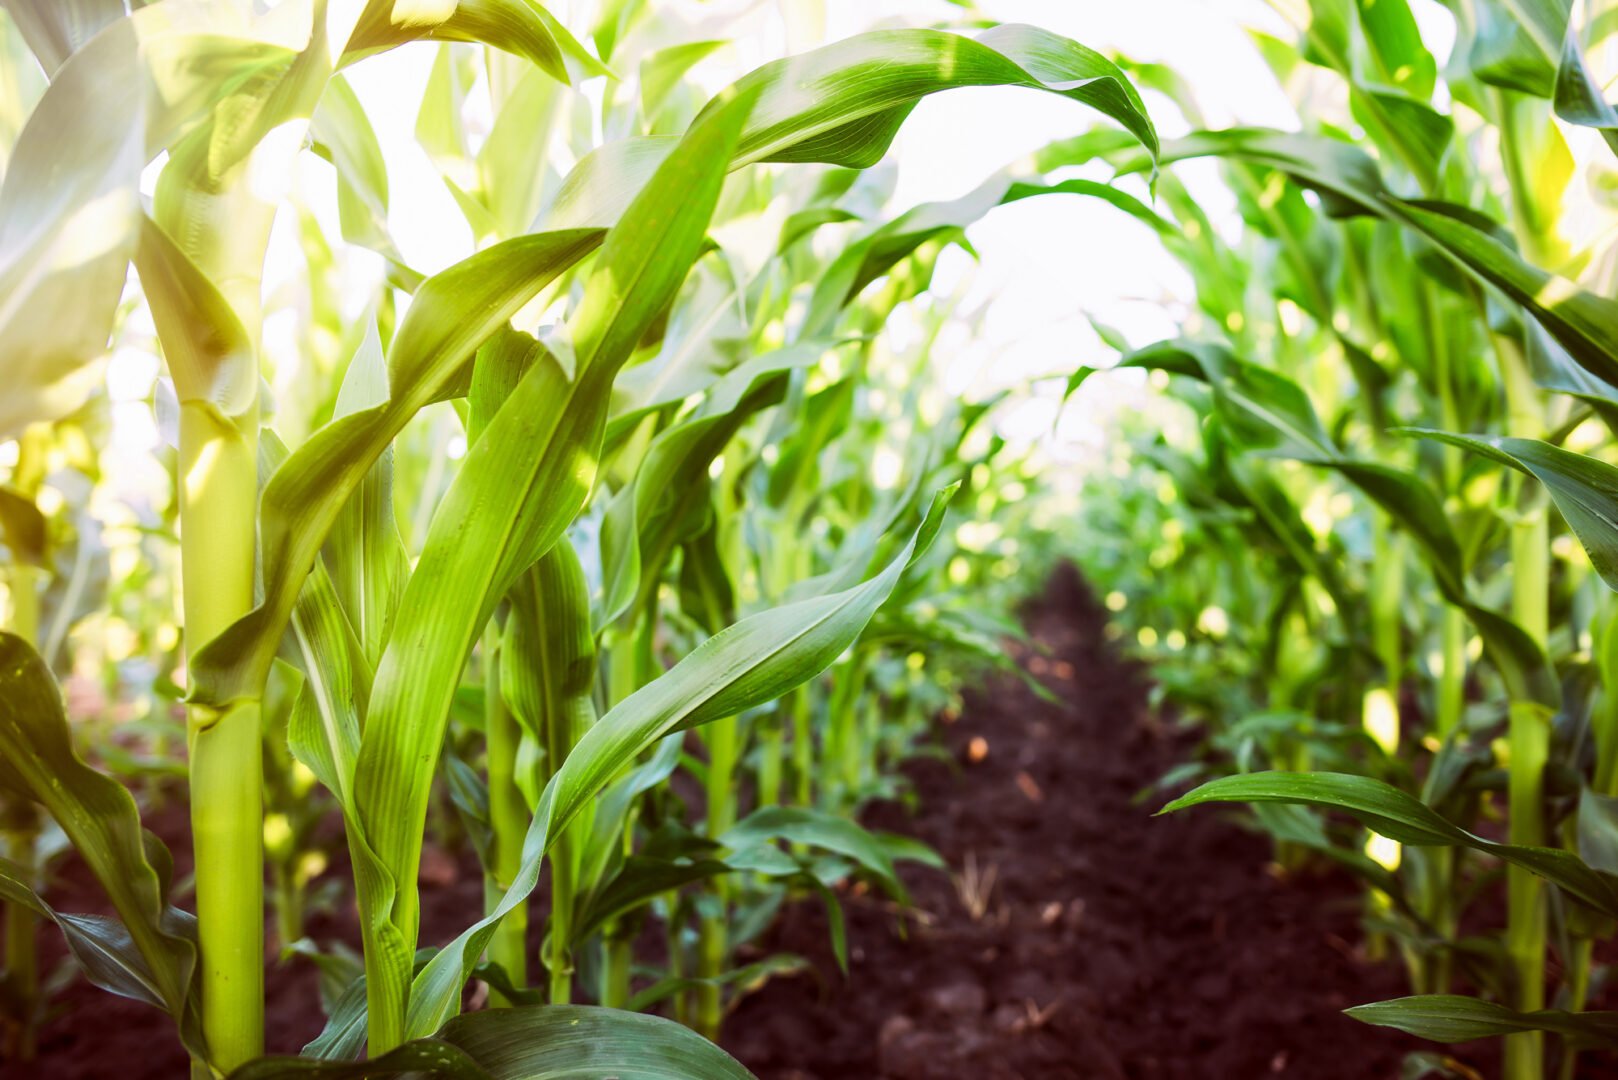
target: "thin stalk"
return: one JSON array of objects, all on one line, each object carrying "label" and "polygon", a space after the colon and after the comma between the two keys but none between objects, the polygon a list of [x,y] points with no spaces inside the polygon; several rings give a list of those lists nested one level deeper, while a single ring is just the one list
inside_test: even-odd
[{"label": "thin stalk", "polygon": [[812,709],[809,694],[809,683],[792,690],[789,700],[792,730],[791,758],[793,773],[793,801],[795,805],[806,807],[812,805],[814,796],[813,785],[815,762],[812,725]]},{"label": "thin stalk", "polygon": [[294,867],[286,863],[275,863],[273,877],[273,885],[275,892],[275,911],[278,947],[284,950],[288,946],[302,937],[304,932],[303,885],[299,881]]},{"label": "thin stalk", "polygon": [[[490,822],[493,846],[486,883],[486,906],[491,910],[504,895],[520,870],[523,840],[530,822],[527,802],[516,782],[516,763],[521,731],[500,690],[500,654],[497,624],[491,623],[485,634],[485,720]],[[489,960],[500,965],[516,988],[527,986],[526,937],[528,922],[527,905],[518,905],[502,919],[488,946]],[[490,993],[497,1006],[514,1004],[496,991]]]},{"label": "thin stalk", "polygon": [[[1533,702],[1512,702],[1509,713],[1509,843],[1542,847],[1546,840],[1543,813],[1543,775],[1550,752],[1550,722],[1545,710]],[[1510,528],[1513,618],[1542,648],[1547,638],[1550,554],[1547,515],[1539,492],[1523,491]],[[1548,946],[1546,897],[1541,879],[1521,868],[1507,867],[1508,916],[1506,949],[1516,974],[1518,1010],[1533,1011],[1544,1007],[1545,956]],[[1526,359],[1514,342],[1498,339],[1498,349],[1508,406],[1508,427],[1513,435],[1535,437],[1542,432],[1542,410]],[[1531,1032],[1506,1037],[1504,1074],[1508,1080],[1538,1080],[1543,1074],[1543,1034]]]},{"label": "thin stalk", "polygon": [[[628,1008],[633,961],[633,942],[630,925],[621,920],[614,920],[605,931],[603,937],[603,961],[601,973],[601,983],[598,996],[601,1005],[611,1008]],[[620,838],[625,858],[632,854],[632,840],[636,813],[631,810]]]},{"label": "thin stalk", "polygon": [[1467,624],[1465,611],[1450,605],[1444,611],[1441,624],[1441,646],[1442,668],[1439,679],[1435,720],[1437,735],[1441,741],[1447,739],[1459,730],[1464,710],[1464,691],[1466,671],[1465,643]]},{"label": "thin stalk", "polygon": [[[262,751],[258,700],[246,700],[222,712],[195,706],[189,712],[190,788],[203,1003],[203,1031],[216,1066],[227,1071],[263,1053],[263,958]],[[181,405],[179,455],[182,576],[187,654],[191,656],[253,606],[257,484],[257,412],[231,422],[206,403],[186,402]]]},{"label": "thin stalk", "polygon": [[776,710],[758,723],[759,759],[757,774],[758,802],[760,806],[780,805],[784,764],[785,744],[783,734],[783,709],[778,706]]},{"label": "thin stalk", "polygon": [[[1618,607],[1614,609],[1601,626],[1596,643],[1596,652],[1603,688],[1591,715],[1591,724],[1595,750],[1595,764],[1591,787],[1595,794],[1607,797],[1618,796]],[[1587,1003],[1593,959],[1593,937],[1575,939],[1567,963],[1568,1005],[1569,1011],[1583,1011]],[[1571,1046],[1563,1054],[1560,1075],[1563,1080],[1572,1080],[1576,1072],[1578,1054]]]},{"label": "thin stalk", "polygon": [[[1500,122],[1501,148],[1519,242],[1530,261],[1555,269],[1562,251],[1556,235],[1559,193],[1540,190],[1535,169],[1548,146],[1535,137],[1535,126],[1548,124],[1548,104],[1500,90],[1495,96]],[[1512,702],[1509,715],[1509,842],[1539,846],[1546,841],[1543,814],[1543,774],[1549,755],[1550,724],[1544,710],[1530,702]],[[1512,612],[1514,620],[1543,648],[1548,632],[1549,536],[1542,492],[1526,493],[1520,481],[1512,490],[1522,495],[1511,524]],[[1544,1007],[1545,952],[1548,946],[1546,899],[1542,882],[1524,869],[1507,868],[1508,915],[1506,950],[1515,970],[1519,1010],[1530,1011]],[[1511,436],[1535,438],[1542,434],[1544,409],[1523,352],[1514,340],[1495,338]],[[1543,1076],[1544,1042],[1542,1032],[1529,1032],[1506,1037],[1503,1073],[1507,1080],[1539,1080]]]},{"label": "thin stalk", "polygon": [[[687,974],[687,961],[684,943],[684,932],[685,926],[680,905],[680,892],[676,889],[663,894],[666,913],[666,945],[668,953],[668,973],[671,980],[683,980]],[[681,991],[672,995],[673,1017],[677,1023],[691,1026],[691,1012],[688,993]]]},{"label": "thin stalk", "polygon": [[[1436,695],[1435,722],[1437,738],[1446,746],[1460,733],[1465,705],[1467,615],[1461,607],[1447,604],[1440,619],[1441,662]],[[1429,961],[1427,993],[1449,993],[1453,979],[1454,952],[1447,946],[1458,933],[1456,882],[1460,851],[1448,847],[1430,849],[1432,901],[1428,910],[1429,920],[1446,945]],[[1455,390],[1451,347],[1435,286],[1423,279],[1420,294],[1424,304],[1426,326],[1433,362],[1444,431],[1462,430]],[[1462,450],[1446,443],[1441,450],[1444,490],[1459,501],[1461,497]]]},{"label": "thin stalk", "polygon": [[[14,1042],[5,1048],[7,1055],[22,1061],[32,1061],[36,1048],[36,1023],[39,1007],[39,966],[36,948],[36,918],[28,908],[20,904],[6,904],[4,911],[4,966],[21,1015]],[[36,845],[40,822],[38,810],[30,799],[10,795],[0,801],[0,848],[31,880],[37,876]]]},{"label": "thin stalk", "polygon": [[[38,980],[39,972],[36,941],[36,916],[23,904],[4,904],[4,966],[22,1018],[9,1054],[22,1061],[33,1060],[36,1048],[36,1022],[39,1000]],[[37,876],[36,849],[40,822],[37,808],[30,799],[15,794],[0,798],[0,831],[3,835],[5,854],[31,879]],[[40,617],[39,592],[41,569],[18,560],[10,569],[11,631],[31,643],[37,643]],[[31,430],[22,441],[23,454],[38,443]],[[32,469],[19,456],[18,477],[25,477]]]},{"label": "thin stalk", "polygon": [[856,644],[851,658],[836,679],[830,709],[832,748],[828,755],[837,765],[842,798],[851,805],[857,800],[859,791],[860,731],[858,705],[868,662],[869,650]]},{"label": "thin stalk", "polygon": [[[708,981],[698,988],[695,1030],[711,1039],[717,1039],[722,1018],[722,989],[716,980],[723,972],[727,953],[728,891],[722,878],[712,882],[718,903],[712,913],[703,915],[699,922],[697,977]],[[733,716],[716,721],[705,728],[704,733],[709,759],[705,786],[707,828],[710,839],[719,837],[734,825],[736,800],[734,785],[740,742],[739,718]]]},{"label": "thin stalk", "polygon": [[605,953],[600,996],[601,1004],[609,1008],[624,1009],[628,1004],[633,951],[633,943],[628,937],[612,936],[605,939],[604,945]]},{"label": "thin stalk", "polygon": [[[648,652],[649,634],[643,635],[621,625],[609,633],[607,643],[607,695],[609,708],[621,702],[641,686],[642,664]],[[609,922],[603,932],[603,956],[598,993],[599,1004],[612,1008],[624,1008],[628,1005],[633,957],[633,942],[622,919],[614,919]],[[620,837],[626,857],[631,854],[635,811],[631,810]]]}]

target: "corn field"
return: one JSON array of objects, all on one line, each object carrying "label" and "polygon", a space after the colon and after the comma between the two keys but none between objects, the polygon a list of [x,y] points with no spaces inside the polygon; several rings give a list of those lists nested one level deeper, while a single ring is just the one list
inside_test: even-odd
[{"label": "corn field", "polygon": [[[6,1076],[543,1078],[1384,1076],[1571,1080],[1618,1074],[1618,4],[1610,0],[1144,0],[1138,5],[800,0],[0,0],[0,1069]],[[1251,91],[1274,122],[1253,125],[1234,102]],[[987,238],[1022,221],[1009,261]],[[1007,132],[1033,152],[993,159]]]}]

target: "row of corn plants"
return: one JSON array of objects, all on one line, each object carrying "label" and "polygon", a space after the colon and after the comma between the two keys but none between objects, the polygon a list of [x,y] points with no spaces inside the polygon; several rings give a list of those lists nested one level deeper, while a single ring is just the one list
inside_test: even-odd
[{"label": "row of corn plants", "polygon": [[[1618,329],[1611,197],[1615,122],[1598,74],[1612,57],[1612,5],[1446,3],[1456,36],[1441,67],[1405,2],[1274,4],[1296,29],[1295,41],[1256,33],[1257,45],[1299,111],[1301,131],[1206,130],[1193,92],[1145,67],[1139,76],[1171,97],[1191,133],[1164,143],[1159,207],[1176,223],[1163,242],[1194,278],[1198,300],[1178,339],[1136,348],[1103,326],[1100,337],[1182,405],[1135,415],[1114,465],[1087,486],[1092,516],[1076,546],[1136,645],[1159,662],[1158,696],[1209,732],[1207,756],[1164,781],[1207,780],[1165,808],[1247,802],[1287,868],[1330,859],[1365,879],[1370,947],[1403,958],[1414,995],[1350,1009],[1352,1016],[1447,1042],[1502,1035],[1506,1077],[1574,1076],[1581,1047],[1614,1047],[1615,1014],[1585,1010],[1606,973],[1592,958],[1618,911],[1613,847],[1614,743],[1614,448]],[[1173,162],[1217,158],[1238,220],[1229,225],[1178,181]],[[1048,147],[1046,168],[1106,161],[1117,178],[1146,164],[1092,136]],[[1496,882],[1504,878],[1505,925],[1478,931]],[[1082,368],[1067,386],[1080,395],[1113,376]]]},{"label": "row of corn plants", "polygon": [[[895,861],[937,857],[906,839],[867,832],[851,816],[866,798],[893,793],[892,770],[974,672],[1003,665],[1016,543],[958,527],[1021,502],[1034,470],[994,434],[991,402],[965,404],[940,392],[933,349],[950,311],[927,301],[936,259],[995,206],[1048,193],[1098,197],[1146,219],[1154,213],[1120,187],[1013,166],[957,201],[890,210],[891,171],[876,167],[919,98],[959,86],[1015,86],[1063,95],[1107,118],[1153,174],[1160,144],[1138,93],[1119,66],[1079,43],[1028,27],[878,30],[766,64],[713,96],[692,75],[725,42],[696,37],[642,2],[615,0],[570,29],[530,0],[405,4],[384,0],[10,2],[6,4],[5,172],[0,203],[0,333],[6,357],[5,632],[0,638],[0,780],[9,1050],[25,1058],[49,988],[34,955],[35,923],[54,923],[86,978],[167,1012],[198,1076],[746,1076],[710,1039],[738,994],[802,960],[746,952],[786,897],[819,897],[843,956],[837,887],[858,876],[904,901]],[[430,275],[413,268],[390,233],[387,159],[349,72],[398,47],[432,57],[414,133],[463,215],[476,252]],[[319,965],[329,1024],[298,1058],[265,1058],[266,906],[280,960]],[[427,845],[469,846],[482,868],[488,902],[451,941],[423,941],[419,878]],[[129,513],[95,497],[104,468],[136,468],[106,443],[109,417],[152,411],[170,448],[152,452],[166,495]],[[49,903],[50,862],[70,845],[105,889],[115,917],[59,911]],[[173,795],[176,774],[185,779],[196,873],[182,882],[140,809]],[[73,687],[98,687],[142,720],[138,740],[83,740]],[[113,403],[97,388],[109,344],[163,362]],[[361,950],[305,936],[309,905],[354,903]],[[267,289],[266,253],[290,224],[303,272]],[[298,192],[312,161],[336,194],[335,236]],[[382,269],[360,319],[342,299],[361,256]],[[636,952],[651,925],[667,937],[660,969]],[[883,330],[898,312],[921,329],[900,347]],[[473,978],[497,1007],[460,1015]],[[321,823],[336,818],[346,852],[323,847]]]}]

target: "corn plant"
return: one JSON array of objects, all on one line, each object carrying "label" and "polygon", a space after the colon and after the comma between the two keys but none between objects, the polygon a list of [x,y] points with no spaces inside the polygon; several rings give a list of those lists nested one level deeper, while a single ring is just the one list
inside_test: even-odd
[{"label": "corn plant", "polygon": [[[309,791],[274,745],[266,790],[262,717],[284,715],[289,756],[328,791],[344,824],[363,944],[363,974],[331,997],[331,1021],[308,1057],[370,1060],[341,1074],[535,1075],[553,1068],[745,1075],[714,1046],[665,1021],[631,1014],[625,926],[651,900],[722,872],[770,876],[824,891],[825,851],[897,888],[894,853],[916,853],[807,803],[736,816],[731,787],[752,713],[798,693],[858,642],[878,612],[916,598],[959,471],[944,445],[919,449],[905,486],[880,506],[858,477],[837,477],[836,500],[852,522],[826,559],[770,567],[769,587],[738,594],[746,485],[706,485],[718,461],[740,479],[765,448],[750,420],[784,402],[804,408],[812,366],[844,349],[843,312],[866,335],[923,283],[930,255],[993,205],[1049,190],[1120,197],[1099,185],[1003,177],[966,200],[877,223],[827,263],[789,257],[794,240],[860,215],[835,203],[882,156],[917,98],[959,85],[1018,85],[1063,94],[1111,118],[1154,159],[1159,143],[1138,95],[1118,67],[1080,44],[1027,27],[878,31],[761,67],[706,104],[679,80],[704,47],[659,42],[640,4],[613,5],[593,29],[597,55],[529,0],[414,8],[383,2],[302,0],[263,11],[231,2],[33,4],[6,5],[48,81],[10,150],[0,202],[1,330],[13,386],[0,413],[5,431],[69,415],[90,393],[132,263],[179,402],[176,463],[197,915],[171,905],[169,856],[142,831],[135,799],[77,755],[49,662],[30,645],[29,589],[16,589],[4,654],[3,781],[18,834],[35,803],[63,830],[110,894],[118,919],[58,913],[37,895],[27,866],[3,864],[8,920],[53,919],[91,979],[168,1011],[199,1075],[277,1076],[308,1072],[310,1062],[262,1059],[265,797],[286,941],[297,932],[298,832],[283,810]],[[272,401],[262,394],[265,254],[292,166],[307,148],[335,166],[343,241],[381,254],[388,284],[348,357],[308,338],[313,380]],[[422,40],[441,42],[417,132],[481,241],[479,252],[431,276],[415,271],[387,233],[388,181],[366,112],[340,72],[371,54]],[[442,774],[473,826],[486,825],[487,911],[449,944],[421,955],[417,879],[436,780]],[[745,165],[827,165],[763,271],[728,266],[723,224],[750,211]],[[427,486],[408,532],[396,515],[397,446],[423,408],[456,401],[467,449],[444,486]],[[681,731],[705,727],[710,805],[701,843],[634,829],[640,808],[669,773]],[[639,110],[609,91],[603,130],[649,132],[588,147],[565,177],[550,167],[551,129],[577,81],[618,78],[641,48]],[[864,687],[863,667],[834,674],[832,730],[844,807],[875,774],[850,703]],[[716,1031],[730,937],[723,910],[704,920],[690,1014],[702,1031]],[[483,61],[498,120],[474,154],[458,126],[468,41],[502,52]],[[547,857],[552,871],[544,1007],[528,1006],[525,911]],[[481,676],[483,777],[443,746],[469,742],[450,722],[469,659]],[[714,349],[705,283],[752,312],[734,347]],[[602,1010],[571,1005],[578,953],[599,941]],[[34,555],[24,469],[17,512],[6,517],[16,581]],[[678,567],[685,644],[665,657],[663,587]],[[463,985],[481,971],[510,1008],[460,1017]],[[798,784],[809,785],[816,748],[794,719]],[[594,583],[585,573],[580,515],[601,528]],[[165,154],[150,203],[140,197],[141,173]],[[331,258],[323,237],[306,238],[310,266]],[[824,449],[824,436],[801,447],[800,470]],[[861,299],[879,278],[892,284],[882,300]]]},{"label": "corn plant", "polygon": [[[1610,864],[1589,839],[1601,830],[1555,787],[1554,772],[1577,777],[1594,799],[1606,775],[1582,717],[1591,710],[1589,649],[1606,603],[1576,559],[1554,569],[1551,504],[1603,574],[1601,425],[1615,368],[1606,240],[1580,236],[1581,249],[1559,227],[1572,164],[1564,123],[1610,130],[1610,108],[1599,98],[1583,50],[1599,42],[1600,12],[1576,22],[1569,5],[1526,14],[1491,3],[1450,5],[1461,33],[1444,80],[1454,112],[1441,109],[1437,67],[1405,5],[1276,5],[1295,19],[1300,47],[1266,39],[1262,45],[1283,81],[1347,88],[1347,115],[1313,115],[1315,130],[1199,132],[1165,148],[1166,157],[1219,156],[1253,241],[1246,251],[1225,247],[1191,206],[1175,207],[1199,244],[1176,244],[1201,285],[1199,339],[1128,350],[1124,364],[1153,368],[1204,386],[1186,396],[1212,419],[1201,460],[1169,460],[1174,491],[1211,487],[1215,505],[1256,521],[1273,535],[1304,586],[1301,623],[1271,622],[1275,639],[1315,645],[1304,683],[1265,663],[1254,704],[1292,710],[1282,726],[1317,744],[1306,758],[1271,740],[1250,742],[1258,717],[1231,727],[1260,758],[1237,759],[1286,770],[1219,778],[1171,804],[1171,809],[1224,798],[1259,803],[1261,820],[1283,840],[1325,850],[1373,885],[1376,920],[1403,940],[1418,996],[1354,1010],[1355,1015],[1445,1040],[1506,1034],[1508,1076],[1545,1075],[1544,1030],[1565,1037],[1561,1074],[1573,1075],[1576,1046],[1605,1043],[1604,1016],[1578,1016],[1588,988],[1590,917],[1581,909],[1610,912]],[[1497,965],[1455,940],[1470,850],[1507,864],[1509,914]],[[1275,813],[1274,803],[1344,808],[1382,838],[1359,852],[1322,832],[1319,820]],[[1371,745],[1335,758],[1337,772],[1315,772],[1319,741],[1302,726],[1358,718]],[[1509,800],[1508,844],[1479,839],[1475,822],[1495,793]],[[1414,555],[1439,602],[1432,614],[1406,603]],[[1503,1004],[1452,996],[1457,961]],[[1246,266],[1265,283],[1244,294],[1216,283],[1222,267]],[[1546,957],[1554,943],[1563,954],[1567,983],[1548,998]],[[1055,145],[1048,161],[1076,161],[1099,152],[1092,144]],[[1280,616],[1263,596],[1240,600],[1250,621]],[[1418,677],[1419,716],[1400,716],[1410,679]],[[1468,674],[1468,635],[1475,635],[1488,666]],[[1504,483],[1498,465],[1541,480],[1545,490],[1512,478]],[[1418,753],[1401,730],[1426,722]],[[1216,600],[1199,589],[1183,602],[1191,610]],[[1345,122],[1363,131],[1362,148],[1343,136]],[[1470,701],[1469,679],[1483,678],[1483,699]],[[1418,664],[1412,642],[1435,643]]]}]

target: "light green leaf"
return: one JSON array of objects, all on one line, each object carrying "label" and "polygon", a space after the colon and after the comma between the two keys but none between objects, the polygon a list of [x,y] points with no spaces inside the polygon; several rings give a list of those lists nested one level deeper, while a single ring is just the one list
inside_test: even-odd
[{"label": "light green leaf", "polygon": [[1415,434],[1468,449],[1540,480],[1583,545],[1598,573],[1610,588],[1618,589],[1618,469],[1596,458],[1578,454],[1538,440],[1486,435],[1469,436],[1421,429],[1409,429]]},{"label": "light green leaf", "polygon": [[752,1075],[725,1052],[685,1026],[664,1018],[590,1006],[554,1005],[480,1011],[453,1019],[436,1036],[406,1044],[380,1059],[361,1063],[320,1062],[298,1058],[267,1058],[235,1070],[229,1080],[295,1080],[302,1077],[343,1080],[422,1073],[459,1080],[753,1080]]},{"label": "light green leaf", "polygon": [[1475,0],[1473,10],[1475,23],[1467,62],[1473,74],[1483,82],[1543,98],[1552,97],[1572,5],[1571,0]]},{"label": "light green leaf", "polygon": [[[1386,190],[1373,160],[1352,145],[1336,140],[1258,129],[1233,129],[1197,133],[1164,146],[1163,162],[1213,155],[1255,162],[1283,171],[1308,187],[1330,195],[1358,211],[1385,218],[1418,233],[1474,276],[1500,290],[1534,317],[1580,365],[1610,385],[1618,386],[1618,301],[1584,291],[1576,283],[1526,262],[1503,238],[1498,228],[1470,209],[1440,202],[1399,199]],[[1148,160],[1120,164],[1121,171],[1147,168]]]},{"label": "light green leaf", "polygon": [[[956,87],[1016,85],[1055,92],[1090,106],[1120,123],[1154,161],[1160,147],[1157,134],[1138,94],[1117,65],[1077,42],[1025,25],[1002,25],[983,32],[976,39],[942,31],[913,29],[870,31],[810,52],[765,64],[737,81],[732,91],[760,94],[729,168],[761,161],[819,162],[866,169],[883,157],[905,118],[922,97]],[[676,142],[661,135],[612,142],[591,152],[571,171],[543,219],[549,228],[609,225]]]},{"label": "light green leaf", "polygon": [[[186,1018],[196,946],[167,913],[163,879],[148,859],[146,841],[133,797],[123,785],[86,765],[74,749],[60,691],[45,662],[23,638],[0,631],[0,785],[41,803],[70,839],[74,847],[113,902],[145,970],[122,964],[130,979],[146,988],[141,999],[160,1002],[178,1021]],[[76,927],[81,945],[92,936],[107,942],[105,924],[81,923]]]},{"label": "light green leaf", "polygon": [[142,213],[135,262],[157,331],[164,345],[164,355],[180,403],[205,402],[227,418],[241,416],[256,400],[259,377],[255,348],[231,306],[209,278],[156,222]]},{"label": "light green leaf", "polygon": [[813,808],[776,806],[759,808],[719,837],[719,842],[726,848],[740,850],[777,839],[819,848],[845,856],[876,876],[888,893],[902,903],[908,903],[908,895],[897,875],[890,852],[877,837],[852,820]]},{"label": "light green leaf", "polygon": [[1570,26],[1566,35],[1555,84],[1554,95],[1555,111],[1560,118],[1574,124],[1598,130],[1614,152],[1618,154],[1618,110],[1607,100],[1604,90],[1594,79],[1586,66],[1576,31]]},{"label": "light green leaf", "polygon": [[[59,912],[43,901],[28,884],[28,873],[22,866],[0,857],[0,900],[24,907],[40,918],[53,922],[61,932],[76,962],[89,980],[102,989],[166,1010],[168,1006],[163,997],[163,980],[149,965],[126,928],[118,919],[105,916]],[[195,943],[195,920],[188,914],[172,907],[165,912],[165,929],[177,938]]]},{"label": "light green leaf", "polygon": [[1618,1047],[1618,1013],[1604,1012],[1569,1013],[1561,1010],[1541,1010],[1524,1013],[1499,1004],[1468,997],[1446,994],[1413,996],[1359,1006],[1344,1011],[1354,1019],[1377,1026],[1392,1027],[1423,1038],[1441,1042],[1458,1042],[1531,1031],[1545,1031],[1564,1036],[1574,1045],[1597,1047]]},{"label": "light green leaf", "polygon": [[522,871],[495,909],[437,954],[416,979],[411,996],[411,1034],[430,1031],[459,1008],[461,987],[501,917],[526,898],[537,882],[541,860],[559,832],[636,758],[669,735],[771,701],[821,672],[855,641],[873,615],[898,584],[906,568],[923,555],[940,529],[952,488],[939,494],[913,537],[878,574],[852,588],[771,609],[741,620],[703,643],[667,673],[639,690],[603,716],[580,741],[544,792],[524,846]]},{"label": "light green leaf", "polygon": [[1381,781],[1367,777],[1335,773],[1258,772],[1218,778],[1167,804],[1160,814],[1212,802],[1271,802],[1304,804],[1342,810],[1383,836],[1413,846],[1468,847],[1524,868],[1560,886],[1569,896],[1607,915],[1618,915],[1618,880],[1594,870],[1570,852],[1557,849],[1512,845],[1490,841],[1458,828],[1412,796]]},{"label": "light green leaf", "polygon": [[317,431],[275,471],[261,497],[260,544],[263,579],[263,603],[208,644],[193,660],[193,700],[217,706],[258,694],[308,570],[343,510],[397,434],[421,408],[464,387],[474,350],[545,286],[600,244],[599,229],[539,234],[497,244],[426,280],[417,292],[397,332],[388,356],[388,398],[385,402],[339,418]]},{"label": "light green leaf", "polygon": [[[426,546],[409,583],[378,672],[356,775],[356,804],[366,837],[392,879],[359,897],[366,922],[376,934],[385,922],[407,941],[415,941],[417,923],[415,879],[431,777],[450,703],[463,663],[494,606],[520,573],[547,551],[585,503],[597,467],[612,382],[652,322],[664,310],[700,252],[728,160],[752,101],[741,97],[693,127],[607,238],[586,284],[579,310],[571,323],[575,370],[571,379],[549,354],[534,363],[469,450],[458,474],[434,515]],[[373,1042],[381,1024],[402,1022],[410,970],[369,968]],[[412,1000],[411,1035],[428,1035],[449,1012],[433,1001],[426,1026]],[[378,1016],[378,1002],[386,1000],[401,1016]]]},{"label": "light green leaf", "polygon": [[480,42],[528,59],[561,83],[574,81],[568,67],[575,66],[581,78],[608,73],[546,9],[533,0],[444,0],[407,4],[389,0],[369,0],[348,44],[343,60],[347,64],[366,54],[421,39],[449,42]]}]

